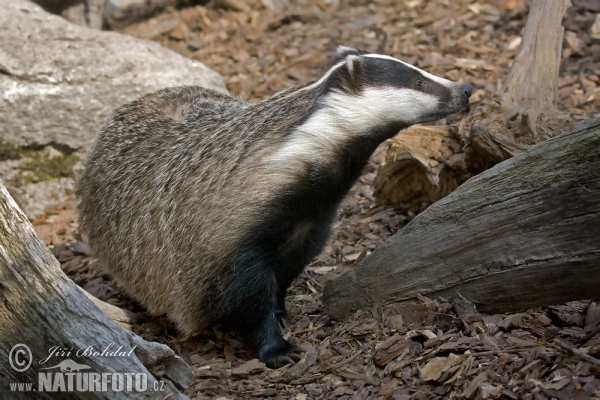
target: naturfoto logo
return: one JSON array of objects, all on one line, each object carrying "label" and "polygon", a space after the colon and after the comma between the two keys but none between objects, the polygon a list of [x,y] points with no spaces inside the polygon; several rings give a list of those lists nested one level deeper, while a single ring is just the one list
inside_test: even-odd
[{"label": "naturfoto logo", "polygon": [[[76,350],[72,348],[56,346],[50,348],[48,357],[40,360],[38,364],[44,364],[54,357],[65,358],[55,365],[39,368],[37,390],[32,382],[18,382],[10,383],[10,391],[19,392],[127,392],[163,391],[164,381],[156,381],[154,377],[144,372],[137,373],[123,372],[94,372],[89,365],[77,362],[67,357],[128,357],[132,355],[135,347],[128,351],[124,351],[122,346],[117,347],[113,342],[101,350],[97,350],[92,346]],[[16,372],[24,372],[31,367],[33,360],[32,352],[26,344],[16,344],[9,353],[9,363]]]}]

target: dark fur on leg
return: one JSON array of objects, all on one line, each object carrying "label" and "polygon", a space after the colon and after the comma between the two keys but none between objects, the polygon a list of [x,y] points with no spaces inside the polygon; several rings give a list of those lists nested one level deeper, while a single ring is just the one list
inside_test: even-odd
[{"label": "dark fur on leg", "polygon": [[242,252],[236,259],[236,271],[234,284],[230,285],[228,291],[225,295],[224,300],[230,303],[229,309],[234,310],[225,318],[224,322],[241,333],[248,345],[256,351],[259,359],[264,362],[270,368],[277,368],[289,363],[293,363],[301,358],[302,348],[286,341],[283,337],[278,324],[285,320],[289,322],[283,303],[285,296],[285,287],[280,291],[275,271],[270,267],[272,258],[264,250],[253,247]]}]

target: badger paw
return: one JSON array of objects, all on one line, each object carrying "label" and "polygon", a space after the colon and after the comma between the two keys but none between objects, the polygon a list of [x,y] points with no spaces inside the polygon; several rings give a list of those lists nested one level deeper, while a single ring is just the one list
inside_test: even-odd
[{"label": "badger paw", "polygon": [[265,346],[259,350],[259,359],[265,363],[268,368],[279,368],[288,364],[293,364],[302,359],[302,353],[307,352],[303,348],[288,342],[282,339],[281,342]]}]

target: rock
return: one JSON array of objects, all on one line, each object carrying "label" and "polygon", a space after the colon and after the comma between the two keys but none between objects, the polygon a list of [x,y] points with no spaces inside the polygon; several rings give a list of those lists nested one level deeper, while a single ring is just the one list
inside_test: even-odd
[{"label": "rock", "polygon": [[60,15],[68,21],[81,26],[85,26],[96,29],[101,29],[103,22],[103,11],[108,0],[33,0],[31,1],[42,6],[45,10],[54,14]]},{"label": "rock", "polygon": [[[180,9],[184,7],[192,7],[198,5],[198,1],[188,0],[93,0],[96,1],[107,1],[102,14],[103,21],[105,29],[121,29],[127,26],[147,20],[158,15],[166,9]],[[289,0],[214,0],[210,2],[210,7],[248,13],[254,10],[258,10],[265,7],[278,12],[285,10],[289,5]],[[37,0],[40,1],[53,1],[51,0]],[[199,2],[203,4],[207,2]]]},{"label": "rock", "polygon": [[596,325],[600,323],[600,302],[596,301],[592,301],[594,302],[591,302],[587,310],[586,316],[585,319],[585,326],[591,326],[592,328],[596,326]]},{"label": "rock", "polygon": [[70,24],[61,18],[47,13],[35,4],[18,0],[0,0],[4,4],[0,20],[0,71],[0,141],[25,146],[59,145],[72,150],[89,150],[101,125],[115,107],[161,88],[178,85],[199,85],[226,92],[222,77],[199,62],[187,59],[154,43],[111,32],[100,32]]},{"label": "rock", "polygon": [[[4,182],[12,193],[21,199],[20,205],[30,218],[37,216],[50,197],[45,188],[68,188],[72,186],[61,178],[74,179],[64,168],[57,168],[58,176],[47,175],[42,179],[35,179],[40,189],[26,190],[16,183],[27,179],[26,173],[15,181],[11,177],[19,176],[19,168],[28,163],[22,153],[45,148],[52,154],[51,147],[60,152],[68,165],[81,166],[71,157],[82,158],[89,152],[99,129],[114,108],[160,88],[179,85],[200,85],[226,93],[223,77],[199,62],[187,59],[154,43],[111,32],[101,32],[69,23],[62,18],[48,13],[34,3],[17,0],[0,0],[2,11],[0,15],[0,159],[9,165],[0,165]],[[53,193],[53,203],[61,201],[65,194]],[[55,183],[40,183],[53,179],[58,179]],[[38,208],[28,206],[37,202]]]},{"label": "rock", "polygon": [[509,315],[505,318],[498,324],[498,328],[502,331],[504,332],[508,332],[517,327],[518,327],[518,324],[522,322],[524,318],[524,314],[513,314]]},{"label": "rock", "polygon": [[106,5],[103,10],[102,15],[104,27],[108,29],[119,29],[129,25],[147,20],[158,15],[165,10],[170,8],[175,9],[180,9],[187,6],[192,6],[196,4],[191,0],[106,0]]},{"label": "rock", "polygon": [[70,6],[60,12],[60,15],[68,21],[78,25],[96,29],[102,29],[103,21],[103,13],[107,0],[81,0]]}]

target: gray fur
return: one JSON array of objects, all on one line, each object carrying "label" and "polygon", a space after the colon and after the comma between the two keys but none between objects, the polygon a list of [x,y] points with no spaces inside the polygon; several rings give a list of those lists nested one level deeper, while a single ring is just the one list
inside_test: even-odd
[{"label": "gray fur", "polygon": [[290,97],[284,92],[264,103],[249,104],[237,98],[198,87],[178,87],[163,90],[126,105],[119,109],[102,130],[84,173],[78,182],[77,193],[80,198],[81,228],[108,272],[124,284],[125,290],[156,315],[166,313],[184,333],[191,333],[207,322],[218,320],[227,304],[227,298],[211,309],[199,308],[206,299],[218,298],[233,272],[228,262],[245,230],[265,213],[270,197],[292,183],[294,177],[284,171],[275,171],[260,161],[283,141],[291,125],[299,123],[309,109],[314,106],[314,99],[309,96]]}]

